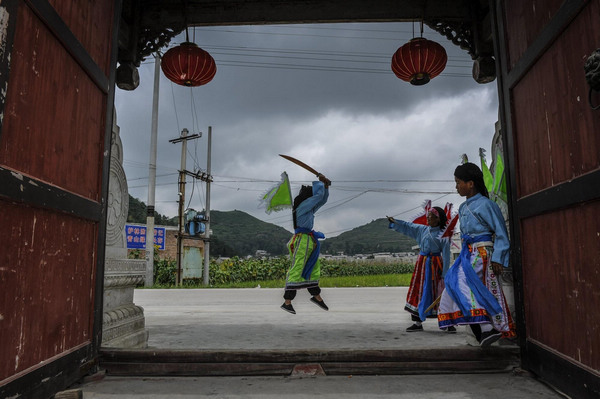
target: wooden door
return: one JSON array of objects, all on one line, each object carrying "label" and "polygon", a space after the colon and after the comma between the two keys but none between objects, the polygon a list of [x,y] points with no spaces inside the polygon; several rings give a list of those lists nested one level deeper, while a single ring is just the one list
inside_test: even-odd
[{"label": "wooden door", "polygon": [[105,214],[113,102],[114,75],[116,59],[116,24],[120,10],[120,1],[58,0],[1,1],[1,19],[7,28],[2,38],[0,60],[0,112],[2,116],[0,134],[0,312],[0,397],[46,397],[64,388],[95,366],[101,336]]},{"label": "wooden door", "polygon": [[584,62],[600,44],[600,2],[579,0],[494,1],[496,53],[499,59],[500,73],[501,118],[508,150],[511,205],[511,226],[514,247],[512,259],[516,274],[518,312],[523,366],[539,375],[551,384],[574,397],[600,397],[600,257],[600,110],[593,111],[588,103],[588,88],[584,73]]}]

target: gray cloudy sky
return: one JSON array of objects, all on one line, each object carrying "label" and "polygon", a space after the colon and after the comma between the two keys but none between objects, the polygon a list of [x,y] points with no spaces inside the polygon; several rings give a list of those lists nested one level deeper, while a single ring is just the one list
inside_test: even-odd
[{"label": "gray cloudy sky", "polygon": [[[366,24],[284,25],[228,27],[206,27],[190,29],[190,38],[214,57],[217,64],[217,75],[209,84],[194,88],[185,88],[172,83],[161,74],[159,98],[156,211],[171,217],[177,215],[177,174],[181,159],[181,144],[170,144],[168,140],[178,137],[184,127],[192,133],[203,132],[202,138],[188,142],[187,170],[206,169],[207,149],[207,127],[212,126],[212,160],[211,209],[225,211],[236,209],[291,230],[291,211],[268,214],[258,207],[258,198],[287,171],[294,196],[301,185],[314,180],[310,173],[278,156],[281,152],[296,157],[329,177],[333,182],[328,203],[318,212],[314,228],[330,237],[388,215],[408,219],[416,213],[425,199],[433,199],[436,206],[451,202],[457,207],[464,200],[455,194],[453,172],[465,152],[473,162],[478,162],[478,149],[483,146],[489,153],[498,111],[496,82],[480,86],[472,79],[470,56],[437,33],[426,29],[424,37],[444,45],[449,59],[445,71],[425,86],[413,86],[396,78],[390,68],[391,57],[398,48],[413,37],[413,25],[409,23]],[[154,61],[151,56],[140,68],[140,86],[132,93],[117,89],[116,99],[117,117],[124,149],[124,165],[131,195],[147,203]],[[200,211],[205,205],[205,184],[187,177],[186,205]],[[180,44],[186,38],[180,35],[169,47]]]}]

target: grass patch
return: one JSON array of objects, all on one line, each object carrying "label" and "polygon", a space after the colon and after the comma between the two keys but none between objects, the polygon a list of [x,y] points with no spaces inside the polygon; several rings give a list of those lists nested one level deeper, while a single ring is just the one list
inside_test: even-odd
[{"label": "grass patch", "polygon": [[320,287],[386,287],[407,286],[409,285],[412,274],[385,274],[381,275],[353,276],[327,277],[320,280]]},{"label": "grass patch", "polygon": [[[388,274],[378,275],[356,276],[325,277],[320,280],[320,287],[382,287],[409,286],[412,274],[409,272],[404,274]],[[280,279],[278,280],[248,281],[235,283],[219,284],[214,284],[209,287],[205,287],[200,283],[188,283],[184,282],[183,288],[255,288],[259,286],[262,288],[283,288],[286,280]],[[156,285],[151,288],[174,288],[176,287],[165,285]]]}]

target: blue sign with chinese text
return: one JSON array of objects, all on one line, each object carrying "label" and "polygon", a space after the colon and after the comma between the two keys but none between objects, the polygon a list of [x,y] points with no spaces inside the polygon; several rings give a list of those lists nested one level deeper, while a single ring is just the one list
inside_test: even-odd
[{"label": "blue sign with chinese text", "polygon": [[[146,226],[134,225],[125,225],[126,238],[127,242],[127,249],[146,249]],[[154,245],[158,247],[159,250],[165,250],[166,230],[164,227],[154,227]]]}]

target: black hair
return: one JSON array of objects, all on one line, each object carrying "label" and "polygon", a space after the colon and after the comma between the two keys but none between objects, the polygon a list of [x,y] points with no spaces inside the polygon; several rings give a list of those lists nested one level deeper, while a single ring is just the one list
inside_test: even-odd
[{"label": "black hair", "polygon": [[303,185],[300,190],[298,195],[294,198],[293,207],[293,225],[295,230],[297,228],[296,215],[296,210],[299,205],[305,200],[311,197],[312,197],[313,193],[312,190],[312,186],[309,186]]},{"label": "black hair", "polygon": [[447,220],[447,216],[445,212],[442,208],[435,206],[437,207],[432,207],[438,212],[439,216],[439,225],[440,229],[442,229],[446,226]]},{"label": "black hair", "polygon": [[484,196],[489,198],[489,194],[487,189],[483,178],[483,174],[481,170],[477,165],[473,163],[468,162],[463,164],[456,167],[454,174],[455,177],[465,182],[472,181],[474,182],[475,190]]}]

